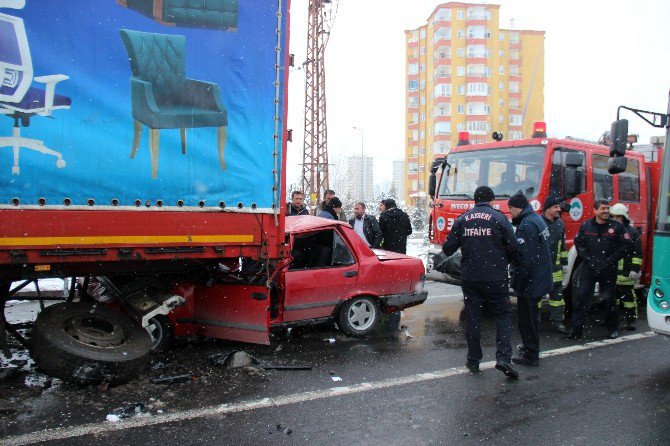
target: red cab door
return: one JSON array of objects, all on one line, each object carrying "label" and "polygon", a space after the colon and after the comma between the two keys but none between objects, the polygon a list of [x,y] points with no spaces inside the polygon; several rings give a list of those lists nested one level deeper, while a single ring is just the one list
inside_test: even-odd
[{"label": "red cab door", "polygon": [[291,238],[291,253],[293,260],[284,276],[284,288],[283,321],[287,322],[326,317],[331,316],[337,305],[350,297],[355,289],[359,271],[359,266],[350,246],[336,229],[330,228],[311,232],[293,234]]}]

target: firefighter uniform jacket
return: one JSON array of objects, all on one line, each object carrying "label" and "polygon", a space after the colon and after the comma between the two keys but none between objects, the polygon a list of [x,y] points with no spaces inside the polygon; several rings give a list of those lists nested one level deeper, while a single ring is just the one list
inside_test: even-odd
[{"label": "firefighter uniform jacket", "polygon": [[549,230],[541,217],[533,211],[531,206],[527,205],[522,211],[512,222],[517,228],[516,235],[519,246],[518,256],[513,264],[512,287],[520,296],[530,298],[538,298],[550,292],[553,288],[552,269],[552,261],[549,244]]},{"label": "firefighter uniform jacket", "polygon": [[631,248],[625,257],[619,260],[618,265],[617,285],[622,286],[635,286],[635,280],[630,278],[629,275],[631,271],[640,272],[643,254],[642,249],[641,238],[637,230],[627,222],[623,224],[625,232],[624,237],[631,241],[632,245]]},{"label": "firefighter uniform jacket", "polygon": [[461,280],[466,281],[489,282],[508,280],[508,264],[515,259],[518,249],[518,244],[512,227],[505,215],[494,209],[487,203],[476,203],[474,207],[457,218],[446,241],[443,245],[443,250],[447,256],[451,255],[460,247],[462,255],[461,266]]},{"label": "firefighter uniform jacket", "polygon": [[564,223],[560,217],[552,221],[548,219],[543,215],[542,218],[549,230],[549,242],[552,264],[552,277],[554,283],[562,282],[563,278],[563,271],[562,267],[567,266],[568,262],[568,253],[565,240],[565,227]]},{"label": "firefighter uniform jacket", "polygon": [[631,244],[630,237],[624,238],[625,231],[623,225],[614,220],[608,219],[604,224],[597,224],[595,217],[586,221],[582,224],[574,241],[577,252],[579,256],[595,276],[611,275],[616,275],[617,262],[624,257],[630,248]]}]

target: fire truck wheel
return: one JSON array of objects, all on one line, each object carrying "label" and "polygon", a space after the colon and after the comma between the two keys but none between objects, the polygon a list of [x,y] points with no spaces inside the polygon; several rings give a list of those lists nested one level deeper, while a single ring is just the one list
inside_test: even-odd
[{"label": "fire truck wheel", "polygon": [[151,350],[155,353],[161,353],[170,349],[174,341],[174,329],[171,321],[166,315],[157,315],[149,319],[149,324],[146,329],[150,336],[151,340]]},{"label": "fire truck wheel", "polygon": [[375,329],[380,320],[380,310],[378,302],[373,298],[366,296],[361,296],[349,300],[342,305],[338,318],[338,325],[341,330],[349,335],[359,337],[367,335]]},{"label": "fire truck wheel", "polygon": [[151,340],[147,332],[138,323],[121,313],[108,308],[101,304],[77,302],[56,304],[47,308],[38,315],[31,336],[31,351],[36,364],[47,373],[62,379],[84,385],[104,381],[116,384],[128,382],[138,376],[148,363],[151,351]]}]

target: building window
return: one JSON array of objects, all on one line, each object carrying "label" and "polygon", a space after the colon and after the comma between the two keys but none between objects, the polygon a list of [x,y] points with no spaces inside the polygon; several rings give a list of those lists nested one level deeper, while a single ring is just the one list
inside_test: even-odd
[{"label": "building window", "polygon": [[412,163],[408,163],[408,172],[411,174],[417,173],[418,171],[418,163],[414,162]]},{"label": "building window", "polygon": [[420,136],[421,140],[424,140],[425,138],[425,131],[423,130],[420,131]]},{"label": "building window", "polygon": [[450,84],[439,84],[434,87],[434,97],[447,97],[451,96],[451,91],[452,85]]},{"label": "building window", "polygon": [[504,34],[500,33],[502,34],[499,34],[499,41],[502,42],[506,39],[505,38]]},{"label": "building window", "polygon": [[514,126],[521,126],[522,124],[522,115],[514,114],[510,114],[509,117],[509,125]]},{"label": "building window", "polygon": [[457,104],[457,113],[460,114],[464,114],[465,112],[465,108],[463,104],[459,104],[458,106]]},{"label": "building window", "polygon": [[425,96],[421,96],[420,100],[420,104],[423,105],[427,104],[426,103],[426,99]]},{"label": "building window", "polygon": [[505,83],[501,82],[499,84],[499,89],[500,91],[504,91],[504,84]]},{"label": "building window", "polygon": [[457,53],[459,57],[464,57],[464,55],[465,53],[463,48],[458,48],[458,49]]},{"label": "building window", "polygon": [[420,66],[420,72],[425,72],[426,69],[425,64],[422,63]]},{"label": "building window", "polygon": [[408,74],[410,75],[414,75],[418,74],[418,64],[416,63],[410,63],[408,66]]},{"label": "building window", "polygon": [[489,127],[487,121],[467,121],[467,130],[472,134],[480,135],[489,133]]},{"label": "building window", "polygon": [[522,132],[518,130],[513,130],[515,131],[509,131],[509,139],[512,140],[519,140],[523,138]]},{"label": "building window", "polygon": [[465,38],[465,30],[461,29],[460,29],[458,30],[457,31],[457,38],[461,39]]},{"label": "building window", "polygon": [[410,80],[408,84],[408,87],[409,91],[415,91],[419,88],[418,87],[419,84],[417,80]]},{"label": "building window", "polygon": [[504,57],[505,53],[504,50],[499,50],[499,57]]},{"label": "building window", "polygon": [[489,93],[489,89],[487,83],[474,82],[476,83],[467,83],[467,94],[471,96],[487,96]]},{"label": "building window", "polygon": [[419,190],[424,190],[425,188],[425,184],[424,180],[419,180],[418,183]]},{"label": "building window", "polygon": [[459,85],[458,88],[458,94],[461,95],[465,95],[465,86],[463,85]]},{"label": "building window", "polygon": [[436,14],[433,21],[435,23],[441,21],[450,21],[451,19],[451,10],[447,8],[441,8]]},{"label": "building window", "polygon": [[425,46],[421,46],[420,49],[420,55],[423,56],[426,54],[426,48]]},{"label": "building window", "polygon": [[457,13],[457,19],[460,20],[464,20],[465,16],[465,12],[462,10],[458,10]]},{"label": "building window", "polygon": [[422,173],[424,172],[424,164],[419,164],[419,172]]},{"label": "building window", "polygon": [[448,122],[436,122],[434,126],[435,131],[435,135],[442,135],[449,134],[450,132],[450,123]]},{"label": "building window", "polygon": [[419,118],[419,122],[425,122],[426,118],[425,114],[423,113],[421,113]]},{"label": "building window", "polygon": [[422,39],[426,37],[426,32],[425,28],[421,28],[420,31],[420,38]]},{"label": "building window", "polygon": [[510,93],[519,93],[519,82],[510,82],[509,85],[509,89]]},{"label": "building window", "polygon": [[418,119],[418,113],[412,113],[411,118],[411,123],[413,124],[417,123]]},{"label": "building window", "polygon": [[418,130],[413,130],[412,133],[412,140],[414,141],[418,141]]},{"label": "building window", "polygon": [[498,102],[500,107],[504,106],[504,99],[499,99],[499,101]]},{"label": "building window", "polygon": [[499,115],[498,120],[499,124],[503,124],[504,122],[504,115]]},{"label": "building window", "polygon": [[500,75],[504,75],[505,71],[504,66],[499,66],[499,73]]},{"label": "building window", "polygon": [[425,88],[425,82],[426,81],[422,80],[420,82],[420,90],[424,90]]},{"label": "building window", "polygon": [[465,127],[465,124],[463,123],[458,123],[457,126],[457,131],[460,132],[464,131]]},{"label": "building window", "polygon": [[465,74],[465,68],[461,66],[457,67],[457,75],[460,76],[464,76]]},{"label": "building window", "polygon": [[423,147],[419,147],[419,156],[424,156],[425,154],[425,148]]}]

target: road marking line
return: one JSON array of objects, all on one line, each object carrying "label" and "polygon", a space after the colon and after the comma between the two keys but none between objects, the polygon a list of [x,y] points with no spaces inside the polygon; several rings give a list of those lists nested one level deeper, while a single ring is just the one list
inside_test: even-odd
[{"label": "road marking line", "polygon": [[[0,445],[17,446],[47,441],[59,440],[87,435],[106,433],[162,424],[185,421],[192,419],[248,411],[258,409],[282,406],[382,389],[468,374],[470,372],[464,367],[454,367],[446,369],[406,376],[331,388],[272,397],[268,397],[252,401],[245,401],[237,403],[216,405],[204,408],[188,410],[182,412],[128,420],[115,423],[101,422],[46,430],[0,439]],[[541,357],[546,358],[643,339],[656,336],[652,331],[624,336],[615,339],[589,342],[585,344],[575,345],[542,352]],[[481,370],[493,369],[496,365],[494,360],[479,364]]]}]

